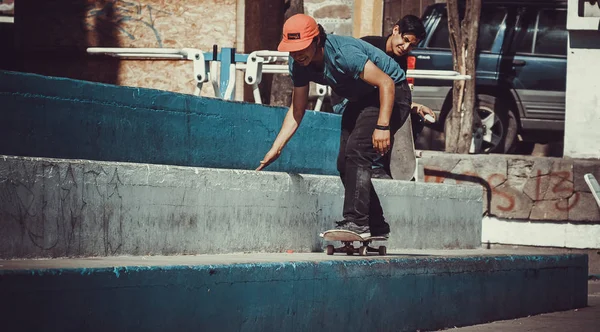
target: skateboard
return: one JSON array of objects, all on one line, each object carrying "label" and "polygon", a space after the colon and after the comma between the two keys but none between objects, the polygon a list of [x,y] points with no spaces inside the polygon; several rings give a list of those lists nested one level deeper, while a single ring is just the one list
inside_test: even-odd
[{"label": "skateboard", "polygon": [[415,152],[414,140],[413,136],[411,116],[408,116],[405,122],[399,130],[394,134],[394,142],[392,150],[390,152],[390,171],[393,179],[400,180],[409,181],[416,177],[417,165],[417,156]]},{"label": "skateboard", "polygon": [[584,178],[590,189],[599,207],[600,207],[600,186],[597,181],[593,175],[588,173],[584,175]]},{"label": "skateboard", "polygon": [[[364,238],[357,233],[345,230],[329,230],[320,234],[321,237],[328,241],[341,241],[344,245],[341,247],[336,248],[332,245],[328,245],[326,248],[327,255],[332,255],[335,253],[345,253],[352,256],[355,252],[362,256],[366,256],[368,252],[376,252],[380,255],[386,255],[387,251],[386,246],[379,246],[378,248],[374,248],[368,245],[373,241],[387,241],[387,237],[381,237],[375,236]],[[356,241],[361,242],[362,246],[355,248],[352,243]]]}]

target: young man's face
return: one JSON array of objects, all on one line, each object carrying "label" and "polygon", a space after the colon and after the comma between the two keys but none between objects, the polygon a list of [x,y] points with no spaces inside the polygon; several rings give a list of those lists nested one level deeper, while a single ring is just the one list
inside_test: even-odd
[{"label": "young man's face", "polygon": [[420,42],[414,34],[402,34],[399,29],[399,26],[394,26],[391,38],[391,44],[392,50],[395,56],[401,56],[405,55],[410,52],[410,50]]},{"label": "young man's face", "polygon": [[317,44],[316,42],[312,42],[308,47],[302,50],[290,52],[290,56],[294,59],[295,62],[302,66],[308,66],[314,57],[314,56],[316,52]]}]

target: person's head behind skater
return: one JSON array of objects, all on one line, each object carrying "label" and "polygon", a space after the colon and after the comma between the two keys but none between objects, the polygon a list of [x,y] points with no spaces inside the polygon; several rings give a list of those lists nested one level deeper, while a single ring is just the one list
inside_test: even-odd
[{"label": "person's head behind skater", "polygon": [[303,14],[296,14],[288,19],[285,23],[283,29],[283,34],[282,39],[278,47],[278,51],[289,52],[294,61],[301,66],[308,66],[318,53],[319,53],[325,42],[326,35],[324,29],[310,16]]},{"label": "person's head behind skater", "polygon": [[413,46],[416,46],[426,35],[426,30],[421,20],[417,17],[413,15],[406,15],[395,24],[393,28],[392,33],[390,36],[391,49],[396,56],[403,56],[410,52]]}]

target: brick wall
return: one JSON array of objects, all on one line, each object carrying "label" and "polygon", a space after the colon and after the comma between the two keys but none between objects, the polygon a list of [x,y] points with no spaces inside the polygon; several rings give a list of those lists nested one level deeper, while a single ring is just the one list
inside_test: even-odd
[{"label": "brick wall", "polygon": [[312,16],[325,28],[326,32],[341,35],[352,35],[352,21],[354,0],[304,0],[305,9],[305,13]]},{"label": "brick wall", "polygon": [[[50,2],[24,1],[17,4],[16,19],[18,23],[17,38],[23,50],[23,59],[17,70],[55,76],[67,77],[128,86],[153,88],[185,93],[193,93],[194,87],[191,61],[126,61],[86,56],[85,51],[86,47],[196,48],[206,51],[212,50],[212,45],[217,44],[222,47],[236,47],[237,35],[237,0],[175,0],[171,1],[151,0],[142,0],[134,2],[100,0],[96,1],[74,0],[59,0]],[[204,95],[213,96],[212,90],[205,88]]]}]

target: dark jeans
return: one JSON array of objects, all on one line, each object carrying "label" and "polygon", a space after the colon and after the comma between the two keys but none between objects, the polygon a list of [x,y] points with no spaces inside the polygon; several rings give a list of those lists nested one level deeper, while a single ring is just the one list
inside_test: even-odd
[{"label": "dark jeans", "polygon": [[[374,161],[372,167],[372,178],[385,179],[392,179],[390,164],[391,161],[389,153],[382,156],[378,156]],[[411,119],[413,138],[413,142],[416,142],[418,136],[424,128],[424,121],[422,117],[416,113],[411,111],[410,115]]]},{"label": "dark jeans", "polygon": [[[382,208],[377,194],[374,189],[371,181],[373,161],[379,157],[372,144],[372,137],[379,115],[379,90],[375,91],[355,102],[349,102],[342,116],[340,147],[337,163],[338,170],[345,188],[343,215],[345,221],[350,221],[362,226],[369,225],[372,236],[389,232],[389,226],[385,221]],[[407,82],[403,81],[396,86],[394,107],[390,121],[391,131],[391,143],[393,146],[393,136],[406,120],[410,113],[411,99],[411,93]]]}]

